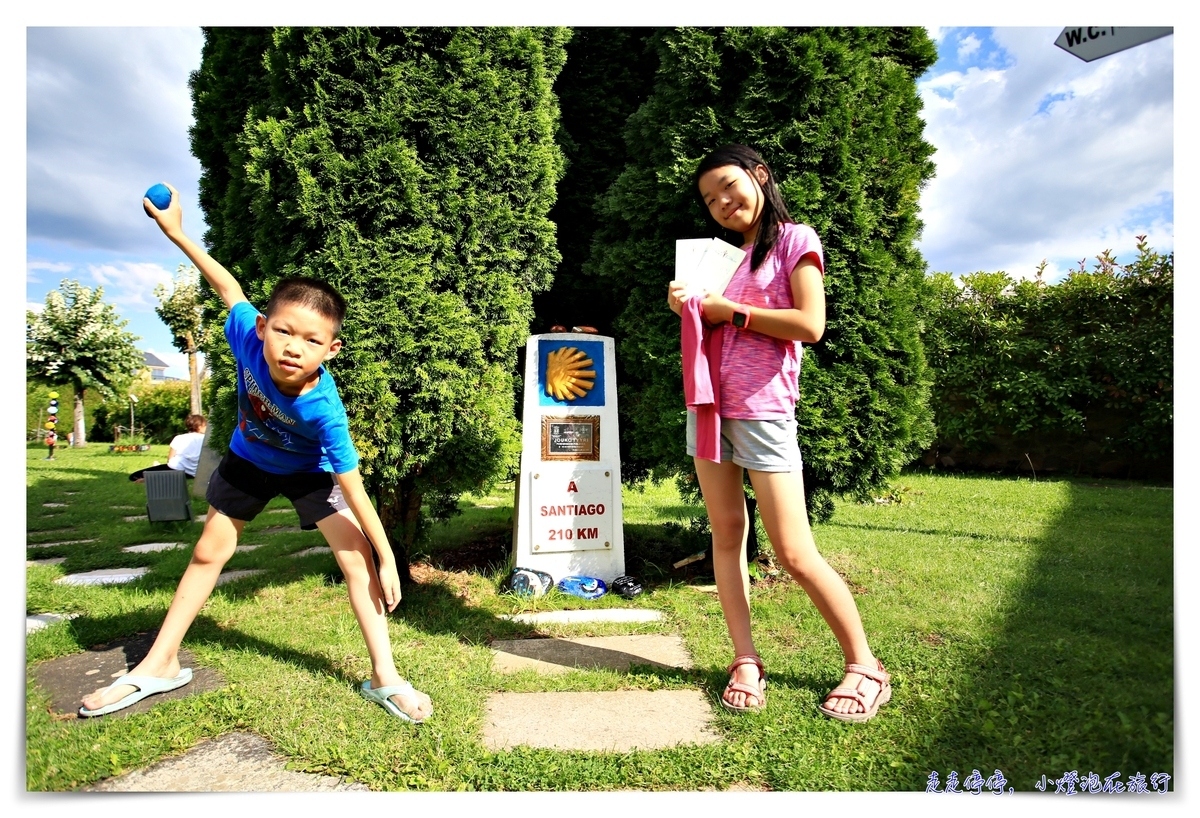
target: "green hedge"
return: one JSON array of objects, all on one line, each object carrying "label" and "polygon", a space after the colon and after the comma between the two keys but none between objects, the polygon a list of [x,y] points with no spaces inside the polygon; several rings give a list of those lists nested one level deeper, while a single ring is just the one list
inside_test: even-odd
[{"label": "green hedge", "polygon": [[937,429],[936,445],[924,457],[927,465],[1163,477],[1171,474],[1173,438],[1173,254],[1156,254],[1140,236],[1136,261],[1119,265],[1106,250],[1091,271],[1082,263],[1057,284],[1044,283],[1041,268],[1034,280],[1015,280],[1004,272],[976,273],[955,278],[945,272],[928,277],[923,337],[927,358],[936,376],[932,401]]},{"label": "green hedge", "polygon": [[[159,384],[140,386],[134,390],[139,399],[134,409],[134,424],[139,434],[143,434],[148,442],[167,445],[174,436],[187,431],[186,420],[190,413],[190,387],[188,381],[166,381]],[[112,442],[114,438],[113,427],[118,425],[127,429],[130,421],[129,400],[126,393],[122,392],[117,396],[100,404],[93,412],[93,424],[88,431],[88,440],[98,442]]]}]

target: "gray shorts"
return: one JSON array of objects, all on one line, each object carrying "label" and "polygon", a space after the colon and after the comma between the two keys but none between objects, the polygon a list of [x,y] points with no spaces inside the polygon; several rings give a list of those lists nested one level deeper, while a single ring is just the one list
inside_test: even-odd
[{"label": "gray shorts", "polygon": [[348,508],[339,486],[331,473],[317,472],[280,475],[266,472],[232,452],[228,451],[210,477],[206,492],[206,500],[211,508],[235,520],[248,521],[254,519],[274,496],[282,495],[288,498],[297,512],[303,530],[314,530],[318,521]]},{"label": "gray shorts", "polygon": [[[797,439],[797,422],[793,419],[765,420],[746,420],[721,418],[721,462],[731,461],[738,465],[751,470],[767,472],[799,472],[802,468],[802,461]],[[686,452],[694,457],[696,453],[696,414],[690,410],[687,414],[686,437]]]}]

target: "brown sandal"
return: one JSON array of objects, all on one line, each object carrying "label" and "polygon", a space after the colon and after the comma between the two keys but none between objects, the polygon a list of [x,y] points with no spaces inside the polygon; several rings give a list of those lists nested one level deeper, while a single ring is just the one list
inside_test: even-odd
[{"label": "brown sandal", "polygon": [[[745,712],[762,710],[765,704],[766,673],[760,657],[756,654],[738,655],[726,670],[730,675],[730,679],[721,697],[721,703],[726,709],[737,712]],[[734,681],[734,671],[739,667],[748,664],[753,664],[758,668],[759,674],[758,688]],[[730,692],[740,692],[749,697],[754,697],[759,702],[755,705],[735,706],[724,698]]]},{"label": "brown sandal", "polygon": [[[877,669],[868,666],[854,663],[847,663],[845,667],[846,673],[854,673],[863,676],[855,688],[837,688],[831,691],[819,708],[823,713],[831,718],[843,721],[860,723],[868,721],[876,715],[880,706],[889,701],[891,697],[890,676],[880,661],[876,659]],[[863,709],[863,712],[849,713],[839,713],[826,706],[831,698],[847,698],[856,700]],[[861,690],[864,679],[870,679],[878,683],[880,687],[869,705]]]}]

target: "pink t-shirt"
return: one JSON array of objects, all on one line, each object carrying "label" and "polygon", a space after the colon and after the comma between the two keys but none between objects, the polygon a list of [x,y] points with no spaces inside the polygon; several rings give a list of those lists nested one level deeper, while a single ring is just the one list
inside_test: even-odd
[{"label": "pink t-shirt", "polygon": [[[781,340],[755,331],[753,321],[747,330],[728,329],[724,334],[721,356],[720,385],[720,414],[722,418],[758,420],[794,418],[799,392],[799,376],[801,365],[801,342]],[[751,254],[749,250],[725,290],[724,296],[732,301],[752,307],[771,309],[794,308],[789,275],[803,256],[815,253],[819,269],[824,274],[823,250],[819,239],[811,226],[784,222],[774,247],[756,271],[750,271]]]}]

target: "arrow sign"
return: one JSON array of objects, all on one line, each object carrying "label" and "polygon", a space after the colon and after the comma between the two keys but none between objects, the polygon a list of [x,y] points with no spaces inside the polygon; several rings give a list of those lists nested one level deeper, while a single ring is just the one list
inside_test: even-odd
[{"label": "arrow sign", "polygon": [[1172,34],[1174,27],[1088,27],[1068,27],[1063,29],[1054,44],[1086,62],[1088,62]]}]

